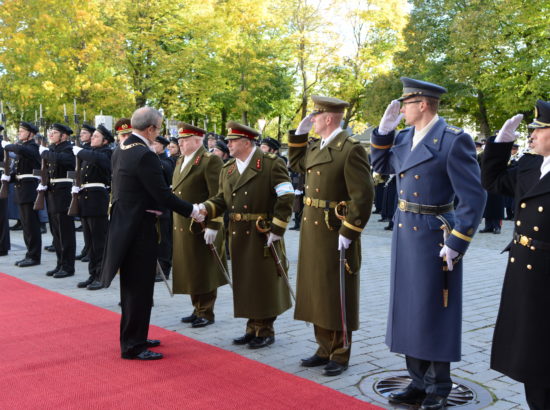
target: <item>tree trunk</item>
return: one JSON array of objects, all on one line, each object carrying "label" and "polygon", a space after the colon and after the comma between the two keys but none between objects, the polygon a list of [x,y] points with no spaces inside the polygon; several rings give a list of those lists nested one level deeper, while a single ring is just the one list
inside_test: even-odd
[{"label": "tree trunk", "polygon": [[491,135],[491,131],[490,126],[488,121],[487,112],[484,99],[484,95],[482,91],[478,89],[477,101],[478,99],[478,106],[479,110],[477,116],[480,128],[480,133],[482,137],[486,138]]}]

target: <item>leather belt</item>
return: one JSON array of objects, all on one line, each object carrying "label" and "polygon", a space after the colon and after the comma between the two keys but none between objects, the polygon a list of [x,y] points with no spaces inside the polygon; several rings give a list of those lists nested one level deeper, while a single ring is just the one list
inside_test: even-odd
[{"label": "leather belt", "polygon": [[303,201],[305,205],[310,206],[316,208],[331,209],[335,208],[338,204],[338,202],[336,201],[331,201],[308,197],[304,197]]},{"label": "leather belt", "polygon": [[537,240],[514,232],[514,243],[519,244],[523,246],[528,247],[532,250],[540,249],[541,250],[550,251],[550,243]]},{"label": "leather belt", "polygon": [[67,183],[65,182],[72,183],[73,181],[73,180],[69,178],[53,178],[55,179],[51,179],[48,181],[52,184],[61,183]]},{"label": "leather belt", "polygon": [[263,213],[230,213],[228,218],[232,221],[237,222],[241,222],[256,221],[259,217],[266,218],[267,218],[267,214]]},{"label": "leather belt", "polygon": [[92,188],[106,188],[106,185],[102,183],[88,183],[84,184],[80,187],[81,189]]},{"label": "leather belt", "polygon": [[32,174],[19,174],[15,176],[17,180],[21,180],[30,178],[39,179],[39,177]]},{"label": "leather belt", "polygon": [[453,203],[442,205],[426,205],[408,202],[399,198],[398,205],[398,209],[404,212],[408,212],[421,214],[432,215],[438,215],[452,211],[455,208]]}]

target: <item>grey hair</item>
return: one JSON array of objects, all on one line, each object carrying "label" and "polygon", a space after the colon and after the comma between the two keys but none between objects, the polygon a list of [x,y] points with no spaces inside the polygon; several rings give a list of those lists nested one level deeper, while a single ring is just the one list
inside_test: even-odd
[{"label": "grey hair", "polygon": [[144,130],[151,126],[157,126],[159,119],[163,118],[162,114],[157,110],[150,107],[146,106],[137,109],[133,114],[131,118],[131,125],[133,129],[140,130]]}]

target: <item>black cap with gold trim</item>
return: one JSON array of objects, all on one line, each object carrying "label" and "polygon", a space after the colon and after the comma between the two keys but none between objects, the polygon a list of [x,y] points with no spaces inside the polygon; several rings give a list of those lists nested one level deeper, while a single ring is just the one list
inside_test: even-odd
[{"label": "black cap with gold trim", "polygon": [[252,140],[257,140],[261,133],[252,128],[238,123],[233,121],[226,122],[226,128],[228,129],[228,133],[226,139],[226,140],[230,140],[242,138],[246,138]]},{"label": "black cap with gold trim", "polygon": [[331,97],[317,96],[315,95],[310,97],[314,103],[314,110],[313,114],[317,114],[325,112],[338,113],[343,113],[348,106],[349,108],[349,103],[339,99]]},{"label": "black cap with gold trim", "polygon": [[178,125],[178,139],[183,138],[188,138],[194,136],[205,137],[203,136],[207,133],[204,129],[194,126],[185,122],[179,122]]},{"label": "black cap with gold trim", "polygon": [[527,126],[530,128],[550,128],[550,103],[542,100],[537,100],[535,108],[535,117],[532,123]]},{"label": "black cap with gold trim", "polygon": [[435,84],[423,81],[405,77],[400,78],[403,84],[403,95],[397,101],[402,101],[410,98],[422,96],[440,99],[441,95],[447,92],[445,88]]}]

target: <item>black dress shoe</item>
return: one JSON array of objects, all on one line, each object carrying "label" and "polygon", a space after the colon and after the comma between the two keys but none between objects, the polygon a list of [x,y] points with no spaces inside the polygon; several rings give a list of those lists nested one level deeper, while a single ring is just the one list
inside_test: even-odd
[{"label": "black dress shoe", "polygon": [[162,282],[163,280],[161,275],[157,273],[155,277],[155,281],[156,283],[158,282]]},{"label": "black dress shoe", "polygon": [[201,328],[209,325],[214,323],[216,321],[212,320],[209,320],[205,318],[201,317],[199,317],[194,321],[192,323],[192,327],[195,328]]},{"label": "black dress shoe", "polygon": [[28,258],[19,263],[17,266],[22,267],[26,267],[35,266],[40,264],[40,261],[35,260]]},{"label": "black dress shoe", "polygon": [[77,260],[80,260],[87,255],[84,253],[80,253],[80,254],[75,256],[76,261]]},{"label": "black dress shoe", "polygon": [[8,251],[0,251],[0,256],[6,256],[8,255]]},{"label": "black dress shoe", "polygon": [[83,226],[81,225],[75,228],[75,232],[82,232],[83,230]]},{"label": "black dress shoe", "polygon": [[90,262],[90,259],[88,255],[85,255],[82,259],[81,257],[81,262],[86,263]]},{"label": "black dress shoe", "polygon": [[60,270],[53,274],[54,279],[55,278],[64,278],[72,276],[74,276],[74,272],[71,273],[63,270]]},{"label": "black dress shoe", "polygon": [[88,290],[98,290],[103,288],[103,286],[100,281],[95,280],[91,282],[93,283],[88,284],[86,288]]},{"label": "black dress shoe", "polygon": [[416,389],[410,385],[403,390],[398,391],[394,392],[389,395],[388,399],[390,403],[410,404],[412,405],[419,404],[423,401],[426,396],[425,390]]},{"label": "black dress shoe", "polygon": [[22,259],[18,261],[16,261],[14,265],[16,266],[20,265],[18,264],[24,261],[28,259],[27,258],[23,258],[25,259]]},{"label": "black dress shoe", "polygon": [[384,227],[384,230],[391,231],[393,231],[393,226],[387,225],[389,226]]},{"label": "black dress shoe", "polygon": [[146,346],[149,348],[158,347],[161,343],[161,341],[159,340],[151,339],[147,339],[146,342]]},{"label": "black dress shoe", "polygon": [[300,226],[294,226],[290,228],[288,229],[290,230],[300,230]]},{"label": "black dress shoe", "polygon": [[314,355],[310,357],[305,359],[301,359],[301,366],[306,367],[315,367],[323,365],[325,365],[329,362],[329,358],[323,358],[315,354]]},{"label": "black dress shoe", "polygon": [[478,231],[480,233],[488,233],[493,232],[493,229],[489,228],[485,228]]},{"label": "black dress shoe", "polygon": [[92,276],[88,276],[90,277],[88,279],[84,281],[78,282],[77,287],[80,288],[85,288],[93,282],[94,282],[94,280]]},{"label": "black dress shoe", "polygon": [[123,353],[121,356],[123,359],[144,360],[158,360],[163,358],[163,354],[155,352],[148,350],[146,350],[136,355],[132,355]]},{"label": "black dress shoe", "polygon": [[233,344],[238,345],[243,345],[248,343],[255,338],[255,335],[246,333],[244,336],[237,338],[233,340]]},{"label": "black dress shoe", "polygon": [[248,344],[249,349],[257,349],[266,347],[274,343],[276,337],[272,336],[267,336],[269,337],[256,337],[251,340]]},{"label": "black dress shoe", "polygon": [[52,245],[48,245],[50,246],[45,246],[44,249],[49,252],[55,252],[55,247]]},{"label": "black dress shoe", "polygon": [[46,276],[52,276],[60,270],[60,269],[56,267],[56,268],[53,269],[46,272]]},{"label": "black dress shoe", "polygon": [[17,220],[16,224],[9,228],[10,231],[18,231],[23,229],[22,226],[21,221],[19,220]]},{"label": "black dress shoe", "polygon": [[46,234],[47,232],[46,224],[45,223],[41,223],[41,227],[40,228],[41,234]]},{"label": "black dress shoe", "polygon": [[194,314],[191,314],[191,315],[181,318],[181,322],[184,323],[190,323],[194,322],[197,318],[198,317]]},{"label": "black dress shoe", "polygon": [[343,371],[347,370],[348,366],[347,364],[343,364],[330,360],[326,366],[324,368],[324,372],[323,374],[327,376],[335,376],[340,375]]},{"label": "black dress shoe", "polygon": [[426,397],[422,402],[420,409],[425,410],[435,410],[444,409],[446,405],[447,399],[447,397],[441,396],[435,394],[429,393]]},{"label": "black dress shoe", "polygon": [[496,228],[493,230],[493,234],[501,234],[501,228]]}]

